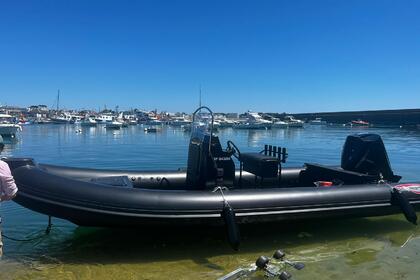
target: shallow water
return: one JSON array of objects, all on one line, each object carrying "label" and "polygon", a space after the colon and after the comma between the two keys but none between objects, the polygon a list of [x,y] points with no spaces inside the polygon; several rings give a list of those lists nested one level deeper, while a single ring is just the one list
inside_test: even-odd
[{"label": "shallow water", "polygon": [[[273,224],[241,227],[242,243],[239,253],[232,251],[226,241],[223,229],[212,228],[184,229],[153,229],[147,228],[135,230],[88,228],[79,227],[59,219],[53,219],[53,229],[49,235],[30,242],[18,242],[5,240],[4,256],[0,263],[0,279],[215,279],[232,270],[253,263],[259,255],[271,255],[275,249],[283,248],[291,259],[304,261],[307,267],[301,271],[291,271],[296,279],[418,279],[420,268],[417,264],[420,260],[420,229],[411,225],[400,215],[386,217],[353,219],[340,221],[319,221]],[[145,134],[142,126],[134,126],[118,131],[107,131],[102,127],[82,129],[82,133],[76,133],[76,126],[52,125],[25,126],[19,141],[7,143],[4,155],[33,157],[39,162],[63,165],[100,168],[137,169],[175,169],[186,165],[188,139],[189,135],[180,130],[166,127],[158,134]],[[340,159],[341,148],[348,134],[362,132],[378,133],[382,135],[395,173],[402,175],[405,181],[420,181],[420,131],[413,130],[329,127],[307,127],[303,129],[282,129],[262,131],[239,131],[227,129],[218,132],[223,144],[230,138],[244,151],[259,151],[265,143],[288,147],[289,156],[287,166],[301,165],[305,162],[318,162],[326,164],[337,164]],[[12,202],[2,204],[3,232],[11,237],[26,238],[41,236],[47,224],[47,217],[23,208]],[[264,279],[263,274],[257,274],[251,279]]]}]

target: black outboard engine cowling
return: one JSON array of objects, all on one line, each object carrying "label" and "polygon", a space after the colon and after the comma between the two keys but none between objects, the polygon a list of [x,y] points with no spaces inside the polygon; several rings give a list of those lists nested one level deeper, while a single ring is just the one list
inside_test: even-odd
[{"label": "black outboard engine cowling", "polygon": [[372,175],[382,176],[383,179],[392,182],[397,182],[402,178],[394,174],[391,168],[387,153],[383,142],[380,136],[376,134],[357,134],[348,136],[343,148],[341,160],[341,167],[345,170]]}]

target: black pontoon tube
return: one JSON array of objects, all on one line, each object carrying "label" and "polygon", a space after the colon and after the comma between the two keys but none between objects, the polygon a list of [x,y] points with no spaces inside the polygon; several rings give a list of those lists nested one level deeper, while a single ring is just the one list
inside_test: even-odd
[{"label": "black pontoon tube", "polygon": [[[49,215],[70,220],[78,225],[97,226],[129,226],[149,224],[197,223],[212,224],[220,222],[221,202],[220,195],[210,191],[168,190],[159,190],[112,186],[96,183],[71,179],[67,177],[55,175],[35,166],[25,166],[14,169],[14,175],[17,183],[20,187],[20,195],[16,198],[17,202],[30,209]],[[259,221],[272,221],[302,218],[351,217],[385,215],[401,212],[399,206],[392,202],[390,189],[384,184],[366,184],[364,185],[349,185],[324,188],[309,187],[242,189],[231,190],[224,195],[226,199],[235,211],[237,223],[249,223]],[[415,209],[420,209],[420,195],[412,192],[407,191],[405,195]],[[390,184],[391,188],[397,184]]]}]

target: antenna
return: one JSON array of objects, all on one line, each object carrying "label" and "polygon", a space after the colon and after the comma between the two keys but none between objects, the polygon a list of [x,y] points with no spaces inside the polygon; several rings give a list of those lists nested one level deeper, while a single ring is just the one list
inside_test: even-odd
[{"label": "antenna", "polygon": [[57,106],[56,110],[58,113],[59,107],[60,95],[60,91],[58,88],[57,101]]},{"label": "antenna", "polygon": [[199,107],[202,107],[201,96],[202,98],[202,90],[201,85],[200,83],[199,92]]}]

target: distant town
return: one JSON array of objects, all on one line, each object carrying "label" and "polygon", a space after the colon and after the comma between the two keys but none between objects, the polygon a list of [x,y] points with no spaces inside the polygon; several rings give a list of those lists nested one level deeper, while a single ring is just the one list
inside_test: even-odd
[{"label": "distant town", "polygon": [[[126,121],[136,121],[140,123],[154,121],[158,121],[166,123],[181,121],[189,121],[191,118],[191,114],[180,112],[173,113],[164,111],[136,109],[119,111],[118,106],[114,109],[104,109],[100,111],[90,110],[68,110],[56,108],[50,108],[46,105],[33,105],[26,108],[14,106],[0,106],[0,114],[6,114],[12,116],[19,124],[30,123],[42,124],[47,123],[77,123],[82,121],[86,118],[94,118],[98,121],[108,121],[114,119],[120,119]],[[229,113],[216,113],[215,116],[221,119],[221,117],[234,120],[242,117],[247,114]]]}]

